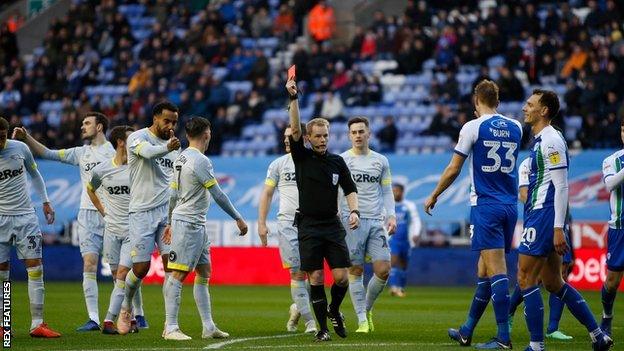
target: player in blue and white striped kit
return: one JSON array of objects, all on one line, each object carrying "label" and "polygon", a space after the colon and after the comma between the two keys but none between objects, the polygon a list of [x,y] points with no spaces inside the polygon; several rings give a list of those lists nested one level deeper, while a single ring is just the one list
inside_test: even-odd
[{"label": "player in blue and white striped kit", "polygon": [[[603,161],[603,176],[606,187],[610,194],[610,205],[611,217],[609,222],[607,256],[607,277],[602,289],[602,296],[603,314],[601,328],[607,334],[611,335],[611,325],[613,317],[613,307],[618,288],[624,274],[624,148],[612,154]],[[621,121],[621,138],[624,143],[624,120]]]},{"label": "player in blue and white striped kit", "polygon": [[561,256],[569,250],[564,233],[564,226],[568,203],[568,167],[569,163],[567,146],[562,134],[549,125],[559,111],[559,99],[553,91],[535,89],[523,108],[526,123],[530,125],[534,138],[534,145],[531,152],[531,160],[527,201],[525,205],[524,229],[519,251],[518,283],[521,289],[525,304],[525,316],[530,335],[530,343],[526,351],[544,351],[544,333],[543,329],[544,309],[538,283],[540,279],[548,291],[555,294],[568,308],[574,317],[585,326],[590,334],[593,350],[608,350],[614,342],[599,327],[583,297],[562,279],[561,270]]},{"label": "player in blue and white striped kit", "polygon": [[392,296],[405,297],[404,291],[406,284],[406,270],[409,259],[409,254],[412,243],[412,241],[417,239],[421,231],[422,223],[415,204],[411,201],[404,199],[404,185],[397,183],[393,183],[393,189],[395,204],[395,212],[397,225],[395,234],[390,237],[389,243],[391,254],[391,270],[388,282],[390,286],[390,293]]},{"label": "player in blue and white striped kit", "polygon": [[435,189],[425,203],[425,212],[430,214],[440,194],[447,189],[460,173],[464,161],[468,159],[472,181],[470,227],[473,251],[480,251],[478,270],[479,280],[467,322],[458,329],[449,329],[449,336],[461,345],[470,345],[473,331],[491,298],[492,299],[498,330],[497,336],[486,343],[475,345],[479,349],[511,349],[511,344],[508,321],[509,299],[509,286],[505,256],[510,250],[517,217],[518,182],[517,157],[523,131],[519,122],[496,113],[498,102],[498,87],[491,81],[483,80],[475,88],[474,99],[477,118],[466,123],[462,128],[453,158],[441,177]]}]

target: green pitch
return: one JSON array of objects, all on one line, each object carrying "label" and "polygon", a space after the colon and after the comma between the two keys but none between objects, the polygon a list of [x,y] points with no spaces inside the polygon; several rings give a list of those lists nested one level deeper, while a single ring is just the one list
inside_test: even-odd
[{"label": "green pitch", "polygon": [[[473,348],[460,348],[448,338],[446,330],[450,327],[458,327],[464,320],[472,295],[472,288],[409,288],[406,299],[394,298],[384,293],[377,303],[374,315],[376,332],[365,335],[355,334],[356,320],[348,295],[342,309],[347,319],[348,338],[342,339],[332,333],[333,341],[320,344],[313,343],[310,335],[286,333],[285,329],[290,301],[289,287],[211,287],[211,293],[214,319],[221,329],[232,334],[229,340],[202,340],[200,319],[195,306],[191,286],[184,286],[179,326],[194,339],[187,342],[164,341],[161,336],[164,319],[163,299],[160,286],[144,286],[143,295],[146,313],[150,328],[137,334],[108,336],[97,332],[80,333],[73,331],[87,320],[80,283],[46,283],[46,323],[64,335],[59,339],[33,339],[28,336],[29,320],[26,283],[13,283],[13,331],[12,348],[20,350],[141,350],[202,349],[210,346],[224,350],[238,349],[281,350],[306,349],[312,347],[327,350],[339,349],[352,350],[468,350]],[[547,341],[547,350],[590,350],[589,337],[585,329],[565,310],[560,329],[575,337],[572,342],[559,342]],[[512,336],[515,349],[523,350],[529,342],[521,308],[516,315]],[[489,307],[474,335],[473,342],[485,341],[495,334],[493,311]],[[624,301],[617,301],[615,315],[623,319],[614,321],[615,350],[624,337]],[[100,316],[104,317],[113,283],[100,284]],[[599,293],[584,293],[585,297],[597,317],[601,310]]]}]

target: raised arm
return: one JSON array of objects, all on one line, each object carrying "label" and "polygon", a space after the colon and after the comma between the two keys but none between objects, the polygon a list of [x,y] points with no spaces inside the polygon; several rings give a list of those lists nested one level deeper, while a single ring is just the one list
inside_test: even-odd
[{"label": "raised arm", "polygon": [[13,133],[13,139],[19,140],[25,143],[29,148],[35,156],[46,159],[60,161],[65,161],[64,158],[65,150],[53,150],[49,149],[44,145],[38,141],[28,133],[24,127],[15,127]]},{"label": "raised arm", "polygon": [[139,137],[129,142],[128,148],[130,152],[140,157],[147,159],[151,159],[163,156],[167,154],[172,151],[176,150],[180,148],[180,142],[176,136],[175,138],[174,132],[170,130],[170,139],[166,145],[152,145],[147,141]]},{"label": "raised arm", "polygon": [[298,102],[298,95],[296,81],[291,78],[286,84],[286,88],[289,95],[289,104],[288,108],[289,114],[289,120],[292,132],[292,139],[297,142],[302,136],[300,124],[300,118]]}]

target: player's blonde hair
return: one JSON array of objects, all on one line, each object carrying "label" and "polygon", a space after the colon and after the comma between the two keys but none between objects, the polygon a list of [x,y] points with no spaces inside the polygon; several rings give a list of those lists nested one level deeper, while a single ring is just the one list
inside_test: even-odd
[{"label": "player's blonde hair", "polygon": [[474,91],[474,95],[477,100],[491,108],[497,107],[499,103],[499,89],[496,83],[490,80],[484,79],[476,85]]},{"label": "player's blonde hair", "polygon": [[313,126],[325,126],[329,129],[330,124],[329,123],[326,119],[322,118],[315,118],[311,120],[306,124],[306,130],[308,135],[311,135],[312,131]]}]

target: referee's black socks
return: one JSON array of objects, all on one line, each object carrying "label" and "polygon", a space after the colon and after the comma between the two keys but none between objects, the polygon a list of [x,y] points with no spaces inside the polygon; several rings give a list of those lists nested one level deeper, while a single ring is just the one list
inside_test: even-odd
[{"label": "referee's black socks", "polygon": [[[326,294],[324,289],[324,285],[310,285],[310,296],[315,315],[320,328],[320,330],[328,331],[327,322],[327,303]],[[332,288],[332,297],[333,295],[333,286]],[[344,292],[343,297],[344,299]]]},{"label": "referee's black socks", "polygon": [[331,292],[332,300],[329,307],[332,313],[332,314],[337,315],[339,312],[339,308],[348,290],[348,285],[344,286],[340,286],[335,283],[334,283],[331,288]]}]

